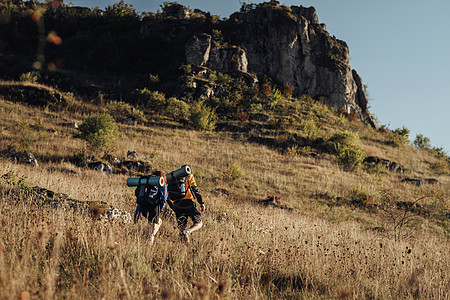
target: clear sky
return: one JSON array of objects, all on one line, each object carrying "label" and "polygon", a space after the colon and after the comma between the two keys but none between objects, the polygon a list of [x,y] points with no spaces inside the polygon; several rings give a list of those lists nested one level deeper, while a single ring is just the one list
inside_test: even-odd
[{"label": "clear sky", "polygon": [[[412,142],[419,133],[431,139],[432,147],[442,147],[450,155],[450,0],[421,1],[417,0],[376,1],[348,0],[337,1],[333,0],[280,0],[280,4],[300,6],[315,6],[320,22],[326,24],[329,33],[346,42],[350,51],[350,64],[359,74],[368,88],[370,111],[379,121],[379,125],[387,125],[391,130],[406,126],[410,131],[410,138]],[[251,3],[260,3],[265,1],[219,0],[178,0],[177,2],[193,9],[197,8],[224,18],[240,9],[242,2]],[[156,12],[164,2],[155,0],[124,0],[140,12]],[[74,6],[97,7],[102,9],[119,1],[107,0],[71,0]]]}]

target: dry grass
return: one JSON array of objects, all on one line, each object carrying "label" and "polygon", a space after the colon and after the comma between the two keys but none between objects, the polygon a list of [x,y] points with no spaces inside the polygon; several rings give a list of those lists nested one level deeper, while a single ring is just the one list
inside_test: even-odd
[{"label": "dry grass", "polygon": [[[380,201],[383,191],[397,195],[401,201],[409,202],[424,194],[442,195],[443,204],[423,202],[423,206],[435,204],[437,211],[448,205],[449,177],[439,175],[440,185],[416,187],[399,182],[402,176],[383,170],[345,172],[333,160],[285,155],[274,149],[255,143],[249,143],[228,133],[204,133],[161,126],[121,126],[120,146],[111,154],[122,159],[130,149],[146,156],[155,169],[171,170],[188,163],[193,169],[206,200],[207,212],[203,215],[204,227],[193,235],[191,245],[187,247],[179,242],[174,217],[168,211],[155,244],[151,246],[145,242],[147,227],[143,220],[138,225],[99,222],[86,215],[34,206],[15,189],[3,182],[0,187],[0,298],[14,298],[27,291],[34,298],[87,298],[212,299],[226,297],[233,299],[299,298],[304,299],[449,299],[450,281],[450,264],[448,231],[437,217],[414,215],[414,222],[404,228],[405,237],[395,242],[391,232],[392,220],[372,205],[349,205],[355,190],[360,190]],[[13,125],[25,120],[33,126],[29,130],[35,135],[51,127],[57,134],[49,133],[32,144],[31,151],[41,159],[38,169],[15,164],[0,158],[0,174],[11,171],[18,176],[26,176],[26,185],[38,185],[83,200],[105,201],[118,208],[134,212],[133,190],[125,185],[126,175],[107,175],[75,167],[66,159],[84,150],[84,143],[71,137],[74,130],[62,125],[67,122],[81,122],[83,112],[56,113],[0,100],[1,122],[1,150],[19,139]],[[394,148],[382,142],[385,137],[362,126],[359,130],[366,150],[405,166],[409,173],[432,177],[427,164],[437,160],[427,153],[419,153],[410,147]],[[281,195],[281,203],[292,210],[261,206],[258,202],[270,194]],[[223,173],[231,168],[236,162],[245,175],[237,180],[224,180]],[[226,189],[230,196],[214,193],[216,188]],[[384,232],[371,230],[376,227],[385,228]],[[76,173],[63,172],[69,169]]]}]

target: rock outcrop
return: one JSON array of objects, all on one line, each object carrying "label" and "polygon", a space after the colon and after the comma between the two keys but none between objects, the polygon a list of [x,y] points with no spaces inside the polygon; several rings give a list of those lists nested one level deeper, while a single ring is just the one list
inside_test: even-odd
[{"label": "rock outcrop", "polygon": [[0,156],[3,157],[10,159],[11,161],[15,163],[24,164],[32,166],[37,167],[39,166],[38,162],[33,154],[29,151],[20,151],[16,150],[13,146],[8,146],[8,148],[3,150],[0,152]]},{"label": "rock outcrop", "polygon": [[372,118],[368,110],[368,100],[361,78],[349,65],[349,50],[347,44],[328,33],[324,24],[320,24],[315,9],[295,6],[289,7],[281,5],[276,0],[260,4],[249,10],[232,14],[227,22],[221,26],[226,46],[222,48],[214,42],[211,36],[205,33],[195,35],[186,43],[185,54],[187,63],[200,66],[205,66],[218,71],[227,73],[246,72],[262,75],[267,75],[282,83],[287,83],[292,86],[297,94],[306,94],[331,106],[349,112],[356,112],[361,119],[374,126]]},{"label": "rock outcrop", "polygon": [[[46,19],[50,21],[51,30],[59,33],[64,41],[61,45],[48,45],[47,61],[60,66],[62,72],[51,72],[44,76],[44,80],[66,91],[76,91],[81,95],[98,95],[99,89],[111,99],[117,99],[142,85],[144,74],[158,74],[165,93],[178,96],[183,94],[177,83],[181,65],[187,64],[245,78],[251,85],[258,81],[254,78],[267,76],[280,84],[286,83],[293,87],[295,95],[305,94],[324,103],[347,112],[356,112],[361,119],[372,125],[373,121],[368,109],[368,101],[361,78],[349,65],[349,49],[346,43],[329,34],[325,25],[320,23],[316,10],[312,7],[293,6],[289,7],[273,1],[256,4],[244,4],[239,12],[233,13],[226,21],[199,10],[192,10],[175,2],[167,2],[157,14],[150,13],[141,19],[137,15],[126,18],[116,18],[101,11],[78,8],[59,8],[45,13]],[[36,58],[35,44],[22,42],[35,40],[35,33],[26,26],[14,26],[29,21],[28,13],[10,16],[11,21],[0,27],[0,67],[5,75],[13,78],[26,71]],[[61,106],[66,104],[65,94],[33,84],[16,86],[0,85],[0,91],[6,99],[14,101],[25,99],[33,105]],[[89,85],[77,72],[100,72],[120,74],[123,78],[113,76],[106,78],[102,75],[98,82],[89,81]],[[198,93],[212,98],[212,93],[206,90]],[[13,39],[7,38],[12,30],[18,30]],[[219,91],[214,91],[214,97],[220,98]],[[202,89],[203,85],[199,84],[194,89]]]},{"label": "rock outcrop", "polygon": [[186,63],[199,66],[205,66],[223,73],[236,74],[240,72],[247,72],[248,60],[247,62],[246,52],[241,48],[236,46],[226,47],[218,47],[212,43],[212,37],[205,33],[194,35],[187,43],[185,49]]}]

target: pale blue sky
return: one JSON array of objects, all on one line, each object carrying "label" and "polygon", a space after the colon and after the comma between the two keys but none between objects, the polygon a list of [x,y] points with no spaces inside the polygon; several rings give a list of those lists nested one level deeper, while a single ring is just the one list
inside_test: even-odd
[{"label": "pale blue sky", "polygon": [[[421,1],[417,0],[375,1],[353,0],[312,0],[304,1],[280,0],[280,3],[290,6],[315,6],[320,22],[326,24],[328,32],[347,43],[350,50],[350,64],[359,74],[368,88],[371,110],[381,125],[388,125],[391,130],[405,126],[411,131],[410,138],[411,142],[420,133],[431,139],[432,146],[441,147],[450,155],[450,0]],[[240,9],[242,1],[238,0],[179,0],[177,2],[193,9],[197,8],[223,17],[227,17]],[[156,12],[164,1],[149,0],[124,0],[139,11]],[[72,0],[73,5],[79,6],[104,8],[119,1],[105,0]],[[244,1],[248,3],[260,3],[264,1]]]}]

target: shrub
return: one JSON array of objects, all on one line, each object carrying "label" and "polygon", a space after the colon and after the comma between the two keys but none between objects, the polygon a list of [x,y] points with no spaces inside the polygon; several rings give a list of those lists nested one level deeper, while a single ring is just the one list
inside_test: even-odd
[{"label": "shrub", "polygon": [[309,146],[299,146],[298,144],[294,144],[292,145],[286,149],[285,154],[288,156],[293,157],[298,155],[305,156],[315,156],[318,154]]},{"label": "shrub", "polygon": [[289,98],[291,98],[293,94],[294,89],[295,88],[286,82],[282,84],[281,91],[284,97]]},{"label": "shrub", "polygon": [[423,149],[431,149],[430,138],[426,137],[425,136],[421,134],[417,134],[415,140],[414,139],[413,144],[416,148]]},{"label": "shrub", "polygon": [[366,191],[366,186],[364,185],[359,185],[355,187],[354,187],[352,191],[350,196],[352,203],[358,206],[365,207],[365,208],[372,207],[377,203],[374,202],[376,202],[374,198],[370,193]]},{"label": "shrub", "polygon": [[409,135],[410,131],[404,125],[402,128],[398,128],[392,131],[392,133],[394,136],[394,140],[397,139],[397,142],[401,144],[401,145],[405,145],[409,143]]},{"label": "shrub", "polygon": [[138,103],[139,103],[150,109],[154,111],[161,111],[165,108],[167,104],[167,100],[166,99],[165,94],[162,93],[158,91],[151,91],[146,88],[142,89],[138,89],[133,92],[133,96],[137,99]]},{"label": "shrub", "polygon": [[282,100],[282,96],[280,91],[277,89],[273,89],[271,94],[269,98],[269,105],[270,109],[271,109],[275,108],[278,103]]},{"label": "shrub", "polygon": [[430,152],[434,155],[438,157],[446,158],[446,153],[442,147],[435,147],[431,148]]},{"label": "shrub", "polygon": [[357,133],[355,133],[344,131],[346,132],[338,132],[328,139],[327,144],[327,148],[338,156],[340,163],[348,170],[354,170],[359,168],[362,164],[364,160],[365,156],[362,147],[358,145],[359,137]]},{"label": "shrub", "polygon": [[321,133],[321,131],[319,127],[317,125],[315,120],[313,119],[307,119],[302,125],[302,130],[308,141],[313,141],[320,137]]},{"label": "shrub", "polygon": [[79,133],[78,137],[85,140],[91,150],[107,150],[111,149],[115,146],[118,136],[118,127],[114,120],[112,116],[106,113],[97,113],[85,118],[83,123],[78,128]]},{"label": "shrub", "polygon": [[234,181],[243,178],[245,175],[244,171],[243,171],[238,163],[233,163],[229,168],[229,169],[223,172],[222,177],[223,181]]},{"label": "shrub", "polygon": [[189,119],[190,108],[189,104],[185,102],[174,97],[170,97],[167,101],[166,113],[170,116],[171,116],[176,120],[185,120]]},{"label": "shrub", "polygon": [[185,64],[181,65],[179,69],[183,72],[184,75],[187,75],[191,74],[192,70],[192,66],[189,64]]},{"label": "shrub", "polygon": [[143,123],[147,121],[147,120],[143,112],[133,107],[129,104],[121,101],[112,101],[107,104],[106,108],[108,112],[111,116],[113,116],[116,121],[120,121],[127,118],[131,117],[135,119],[140,123]]},{"label": "shrub", "polygon": [[192,111],[190,115],[190,121],[194,128],[201,130],[211,130],[215,129],[215,127],[217,120],[217,115],[214,109],[212,109],[206,106],[203,102],[198,102],[192,109]]}]

